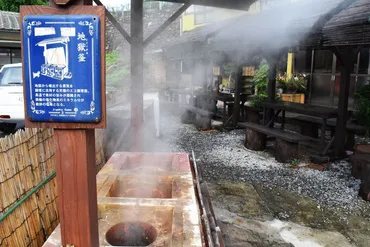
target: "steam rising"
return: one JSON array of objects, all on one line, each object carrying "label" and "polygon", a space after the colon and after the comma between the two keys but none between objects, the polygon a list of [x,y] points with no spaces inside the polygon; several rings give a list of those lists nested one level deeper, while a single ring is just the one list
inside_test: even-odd
[{"label": "steam rising", "polygon": [[[273,5],[259,13],[254,14],[248,13],[241,15],[239,11],[236,17],[207,25],[197,28],[178,37],[174,37],[168,42],[157,43],[158,46],[146,51],[145,60],[144,90],[152,89],[144,94],[145,106],[145,114],[144,125],[139,133],[131,133],[128,127],[130,123],[129,88],[129,76],[122,77],[122,81],[126,81],[125,86],[117,91],[118,98],[122,103],[108,109],[108,122],[110,133],[108,131],[108,155],[116,151],[132,151],[132,140],[137,140],[141,143],[138,151],[170,151],[171,147],[160,138],[162,131],[166,135],[166,129],[161,130],[160,124],[167,121],[163,113],[174,112],[181,115],[181,109],[178,105],[168,104],[161,104],[161,110],[159,91],[163,94],[165,87],[189,92],[183,103],[188,103],[196,89],[201,88],[213,89],[214,83],[212,72],[212,65],[223,60],[236,64],[252,54],[256,54],[263,58],[271,54],[283,53],[286,49],[296,47],[308,38],[312,41],[320,32],[319,26],[327,21],[326,17],[339,12],[343,7],[343,3],[350,4],[350,0],[302,0],[290,3],[278,1]],[[160,71],[164,69],[166,76],[161,76],[165,83],[154,85],[150,83],[153,79],[152,75]],[[120,52],[122,61],[130,61],[128,51]],[[149,54],[155,54],[156,59],[148,59]],[[152,23],[146,23],[152,28]],[[181,25],[177,21],[179,30]]]}]

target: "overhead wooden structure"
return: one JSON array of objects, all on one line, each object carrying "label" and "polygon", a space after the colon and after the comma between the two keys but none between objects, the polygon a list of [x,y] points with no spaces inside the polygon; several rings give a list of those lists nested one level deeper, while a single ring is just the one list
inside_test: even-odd
[{"label": "overhead wooden structure", "polygon": [[323,35],[322,30],[327,21],[350,5],[355,0],[315,0],[313,1],[303,1],[292,4],[277,5],[277,6],[256,14],[247,13],[241,16],[236,17],[199,27],[191,31],[186,32],[181,36],[164,45],[163,49],[170,58],[185,58],[182,56],[200,56],[209,51],[218,51],[231,52],[235,51],[244,53],[253,51],[269,53],[278,51],[294,47],[321,47],[323,42]]},{"label": "overhead wooden structure", "polygon": [[347,7],[354,1],[352,0],[315,0],[311,1],[303,1],[292,4],[280,5],[257,14],[253,15],[247,14],[233,22],[226,28],[215,34],[211,41],[214,45],[214,49],[238,49],[242,51],[253,49],[259,49],[265,52],[275,52],[285,48],[305,46],[316,47],[322,45],[322,30],[327,21]]},{"label": "overhead wooden structure", "polygon": [[248,10],[251,4],[252,4],[256,1],[254,0],[161,0],[161,1],[177,3],[191,4],[198,5],[214,7],[224,8],[240,10]]},{"label": "overhead wooden structure", "polygon": [[347,46],[370,45],[370,1],[366,0],[358,0],[353,2],[350,6],[339,13],[326,23],[323,29],[323,46]]},{"label": "overhead wooden structure", "polygon": [[[181,3],[185,4],[177,11],[155,31],[150,36],[144,40],[143,23],[143,0],[131,0],[131,35],[128,34],[111,14],[107,11],[107,16],[112,23],[119,31],[123,36],[131,45],[131,118],[132,132],[135,139],[139,141],[143,119],[143,64],[144,48],[164,30],[192,4],[215,7],[234,9],[248,9],[256,0],[189,0],[167,0],[167,2]],[[100,0],[92,0],[98,5],[103,5]],[[140,149],[140,143],[136,143],[134,150]],[[88,1],[86,0],[78,0],[81,1]]]},{"label": "overhead wooden structure", "polygon": [[[303,1],[287,5],[278,6],[254,15],[247,14],[238,18],[224,26],[215,32],[211,28],[217,28],[218,24],[210,24],[214,27],[202,27],[171,42],[163,51],[173,48],[188,56],[188,44],[197,44],[192,47],[207,47],[208,50],[244,53],[253,50],[260,53],[266,58],[271,68],[276,68],[276,58],[281,52],[290,48],[306,47],[330,49],[335,53],[340,64],[341,77],[338,110],[338,118],[334,146],[335,155],[340,156],[344,153],[344,144],[346,136],[346,122],[348,118],[348,105],[350,78],[350,72],[356,60],[359,48],[365,46],[370,46],[370,2],[366,0],[314,0],[310,1]],[[274,98],[276,81],[274,72],[270,70],[269,88],[268,93],[270,99]],[[194,55],[199,51],[193,51]],[[194,37],[200,35],[202,37]]]}]

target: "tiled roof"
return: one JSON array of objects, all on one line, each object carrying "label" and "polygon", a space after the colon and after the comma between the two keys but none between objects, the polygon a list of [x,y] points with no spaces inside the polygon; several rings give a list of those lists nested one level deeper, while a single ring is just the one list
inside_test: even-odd
[{"label": "tiled roof", "polygon": [[[355,0],[312,0],[308,1],[300,1],[290,4],[277,5],[256,14],[246,14],[228,21],[210,24],[193,30],[176,39],[163,47],[184,47],[186,43],[202,43],[206,46],[207,40],[211,45],[207,46],[213,49],[226,51],[229,50],[241,50],[245,51],[249,50],[262,48],[266,50],[276,51],[285,48],[300,46],[321,46],[322,38],[322,28],[331,18],[345,9]],[[364,2],[370,0],[357,0]]]},{"label": "tiled roof", "polygon": [[325,46],[352,45],[370,45],[370,0],[356,0],[347,8],[342,11],[338,14],[333,17],[323,28],[324,38],[323,42]]},{"label": "tiled roof", "polygon": [[18,31],[20,30],[19,19],[19,13],[13,12],[4,11],[0,11],[0,30]]},{"label": "tiled roof", "polygon": [[[348,4],[349,0],[313,0],[309,1],[301,1],[291,4],[281,5],[261,12],[252,16],[247,16],[215,35],[214,40],[223,41],[228,43],[233,42],[244,48],[254,44],[265,49],[277,49],[297,46],[301,42],[310,37],[314,33],[321,32],[323,26],[328,19],[342,10],[347,7],[344,3]],[[321,34],[317,39],[321,41]]]}]

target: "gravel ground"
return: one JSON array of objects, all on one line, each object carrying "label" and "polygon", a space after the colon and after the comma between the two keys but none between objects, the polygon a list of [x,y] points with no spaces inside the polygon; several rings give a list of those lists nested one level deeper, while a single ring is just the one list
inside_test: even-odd
[{"label": "gravel ground", "polygon": [[257,182],[268,188],[280,188],[306,196],[312,199],[320,205],[327,207],[344,209],[347,214],[357,211],[366,212],[370,212],[370,208],[369,204],[358,197],[358,193],[360,182],[351,177],[351,165],[346,161],[340,161],[329,165],[327,171],[320,171],[309,169],[292,169],[290,164],[283,164],[276,162],[272,155],[267,152],[256,152],[248,150],[243,146],[244,134],[244,130],[235,130],[228,132],[221,132],[203,133],[198,131],[191,125],[185,125],[181,124],[178,116],[166,116],[162,121],[163,138],[159,141],[163,144],[154,146],[163,147],[163,151],[180,152],[186,152],[190,153],[194,149],[196,157],[203,168],[204,177],[211,181],[227,180],[237,182]]}]

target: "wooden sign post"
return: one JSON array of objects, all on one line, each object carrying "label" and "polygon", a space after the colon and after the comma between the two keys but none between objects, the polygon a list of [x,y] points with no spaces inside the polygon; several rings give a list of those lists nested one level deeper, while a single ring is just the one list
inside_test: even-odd
[{"label": "wooden sign post", "polygon": [[79,247],[92,247],[99,246],[96,180],[95,149],[95,139],[94,128],[106,128],[105,77],[105,8],[101,6],[80,6],[84,5],[92,5],[92,0],[50,0],[50,6],[22,6],[20,11],[23,55],[23,70],[25,113],[25,126],[32,128],[54,128],[56,144],[56,161],[59,214],[60,218],[62,242],[63,246],[72,245]]}]

